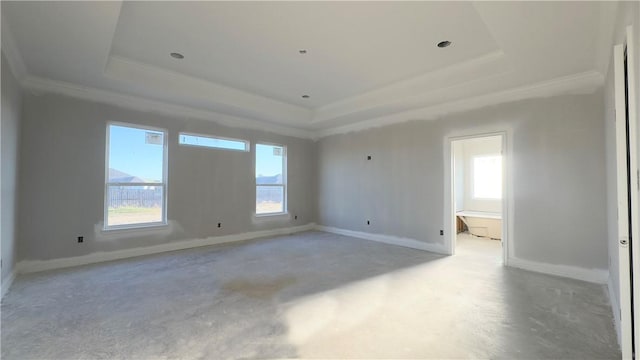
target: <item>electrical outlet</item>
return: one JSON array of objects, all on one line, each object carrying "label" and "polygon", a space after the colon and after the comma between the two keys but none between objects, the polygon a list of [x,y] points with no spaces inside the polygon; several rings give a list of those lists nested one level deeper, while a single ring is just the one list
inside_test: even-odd
[{"label": "electrical outlet", "polygon": [[220,221],[217,225],[218,228],[221,228],[221,224]]},{"label": "electrical outlet", "polygon": [[442,230],[440,230],[440,235],[444,235],[444,231]]},{"label": "electrical outlet", "polygon": [[298,218],[298,216],[296,215],[294,215],[294,220],[297,220]]},{"label": "electrical outlet", "polygon": [[84,241],[84,237],[82,236],[78,236],[77,238],[77,242],[79,243],[83,243]]}]

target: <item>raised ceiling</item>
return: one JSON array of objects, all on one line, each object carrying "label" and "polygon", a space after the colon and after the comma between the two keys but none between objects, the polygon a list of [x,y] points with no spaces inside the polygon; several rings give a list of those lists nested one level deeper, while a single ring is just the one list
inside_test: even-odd
[{"label": "raised ceiling", "polygon": [[[433,109],[452,111],[467,98],[479,103],[488,102],[487,94],[537,93],[523,89],[545,89],[554,92],[600,86],[605,71],[616,3],[599,2],[123,2],[2,2],[2,47],[13,68],[22,68],[24,86],[55,91],[91,93],[93,98],[130,99],[168,104],[178,113],[182,109],[216,120],[225,119],[226,123],[306,135],[352,125],[364,126],[389,119],[420,118]],[[452,46],[441,49],[435,45],[442,40],[452,41]],[[170,56],[171,51],[185,55],[181,61]]]},{"label": "raised ceiling", "polygon": [[[131,2],[123,4],[111,51],[112,55],[193,76],[312,109],[322,106],[459,62],[491,53],[499,49],[471,3],[437,3],[415,2],[408,3],[378,2],[335,3],[331,4],[298,2],[229,4],[212,2],[149,3]],[[445,50],[436,47],[438,41],[456,38],[455,45]],[[177,61],[167,55],[173,49],[185,55],[184,61]],[[448,13],[456,14],[457,22],[448,21]],[[302,99],[301,94],[310,94],[309,100]],[[300,55],[299,49],[307,50],[306,54]]]}]

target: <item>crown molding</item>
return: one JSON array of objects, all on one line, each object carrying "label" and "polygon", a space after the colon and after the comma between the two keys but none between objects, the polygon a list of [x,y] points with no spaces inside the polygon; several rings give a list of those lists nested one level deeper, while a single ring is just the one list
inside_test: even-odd
[{"label": "crown molding", "polygon": [[14,76],[20,84],[27,77],[28,73],[24,60],[16,44],[12,33],[9,28],[9,25],[4,16],[4,14],[0,15],[1,27],[1,48],[7,60],[10,69]]},{"label": "crown molding", "polygon": [[319,123],[350,115],[354,115],[374,109],[389,106],[395,107],[408,99],[423,98],[428,97],[433,93],[443,88],[448,88],[510,71],[511,67],[503,51],[495,51],[476,58],[449,66],[407,79],[358,95],[329,104],[316,109],[311,123]]},{"label": "crown molding", "polygon": [[225,126],[257,130],[301,138],[316,140],[320,138],[333,135],[359,131],[415,120],[433,120],[444,115],[463,112],[488,106],[532,98],[546,97],[567,94],[592,93],[604,84],[604,76],[595,70],[558,78],[534,84],[444,103],[362,121],[356,123],[316,130],[299,128],[268,123],[264,121],[229,115],[137,96],[28,75],[21,82],[22,86],[28,90],[55,93],[68,96],[145,112],[153,112],[167,115],[212,121]]},{"label": "crown molding", "polygon": [[386,116],[366,120],[346,125],[317,130],[294,128],[241,117],[164,102],[70,83],[31,76],[27,76],[21,84],[28,90],[55,93],[91,101],[109,104],[138,111],[153,112],[172,116],[193,118],[215,122],[225,126],[265,131],[295,137],[316,140],[320,138],[333,135],[360,131],[415,120],[433,120],[444,115],[463,112],[488,106],[532,98],[547,97],[566,94],[592,93],[604,84],[603,75],[595,71],[589,71],[516,88],[444,103]]},{"label": "crown molding", "polygon": [[280,123],[286,126],[295,126],[301,122],[309,122],[312,113],[310,109],[278,100],[231,87],[222,85],[209,80],[203,79],[118,56],[110,55],[103,75],[116,80],[141,85],[148,89],[162,89],[173,97],[187,98],[193,101],[199,101],[205,106],[220,111],[232,113],[239,116]]},{"label": "crown molding", "polygon": [[597,49],[595,63],[595,69],[601,73],[606,77],[608,71],[610,59],[612,56],[612,51],[614,40],[617,16],[619,9],[619,4],[616,0],[609,2],[603,2],[599,3],[600,10],[598,20],[598,31],[595,45]]},{"label": "crown molding", "polygon": [[319,130],[316,135],[320,138],[332,135],[354,132],[415,120],[432,120],[445,115],[477,109],[488,106],[532,98],[548,97],[566,94],[577,94],[592,93],[602,86],[604,82],[604,76],[595,70],[561,77],[546,81],[487,94],[443,103],[418,109],[403,112],[387,116],[379,117],[346,125]]},{"label": "crown molding", "polygon": [[263,121],[228,115],[206,110],[149,99],[137,96],[60,81],[42,78],[29,75],[22,81],[23,87],[34,92],[43,92],[54,93],[95,102],[103,103],[140,111],[157,113],[184,118],[192,118],[215,122],[221,125],[237,128],[243,128],[263,131],[301,138],[315,139],[315,135],[312,131],[269,123]]}]

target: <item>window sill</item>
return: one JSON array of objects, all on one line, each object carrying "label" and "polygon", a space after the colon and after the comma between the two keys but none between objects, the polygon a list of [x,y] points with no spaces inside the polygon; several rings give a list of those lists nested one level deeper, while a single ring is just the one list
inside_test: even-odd
[{"label": "window sill", "polygon": [[150,224],[131,225],[127,225],[106,227],[102,229],[102,232],[107,233],[132,232],[151,231],[157,230],[161,230],[168,227],[168,223],[148,223]]},{"label": "window sill", "polygon": [[285,220],[286,221],[291,220],[291,216],[292,215],[287,212],[282,212],[284,213],[277,213],[259,214],[255,214],[253,215],[253,219],[258,222],[267,221],[275,221],[279,220],[281,221]]}]

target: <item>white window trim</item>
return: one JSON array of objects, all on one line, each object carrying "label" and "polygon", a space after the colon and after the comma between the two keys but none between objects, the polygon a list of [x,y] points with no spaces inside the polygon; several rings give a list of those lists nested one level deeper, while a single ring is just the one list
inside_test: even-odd
[{"label": "white window trim", "polygon": [[[105,163],[105,178],[103,191],[104,193],[103,219],[103,231],[107,232],[111,231],[132,230],[143,230],[153,228],[168,226],[167,215],[167,210],[168,188],[167,184],[168,176],[168,130],[163,128],[120,122],[109,121],[106,125]],[[159,186],[158,183],[114,183],[109,182],[109,166],[110,126],[115,126],[128,127],[143,130],[155,131],[163,133],[163,171],[162,188],[163,192],[162,207],[162,221],[158,222],[153,222],[132,224],[108,226],[108,189],[110,185],[141,186]]]},{"label": "white window trim", "polygon": [[[250,152],[251,148],[251,144],[248,140],[218,136],[206,134],[186,132],[179,132],[178,141],[178,145],[181,146],[197,148],[203,148],[217,150],[239,152]],[[219,140],[224,140],[241,142],[245,144],[245,150],[224,148],[222,147],[214,147],[201,145],[185,144],[180,143],[180,135],[192,136],[201,137]]]},{"label": "white window trim", "polygon": [[257,161],[257,149],[254,148],[254,164],[253,168],[254,172],[254,189],[255,191],[254,200],[257,200],[257,186],[266,186],[283,187],[283,212],[278,212],[262,213],[258,214],[254,204],[254,218],[265,220],[271,219],[275,220],[280,219],[285,219],[289,218],[288,207],[288,189],[287,184],[288,172],[287,168],[288,156],[287,146],[281,144],[265,142],[256,142],[255,146],[260,145],[275,146],[283,148],[283,157],[282,174],[283,180],[282,184],[258,184],[255,180],[255,173]]}]

